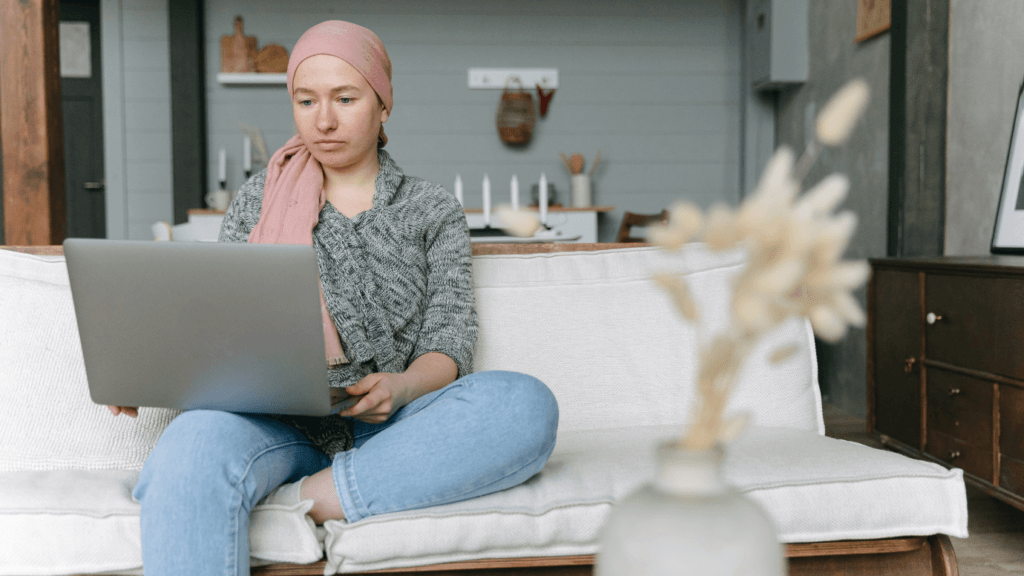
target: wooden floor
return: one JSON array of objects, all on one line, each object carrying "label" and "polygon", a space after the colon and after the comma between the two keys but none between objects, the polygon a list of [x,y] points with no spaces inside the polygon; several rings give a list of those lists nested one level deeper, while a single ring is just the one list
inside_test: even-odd
[{"label": "wooden floor", "polygon": [[[969,537],[965,539],[951,539],[957,556],[961,576],[1003,576],[1024,574],[1024,512],[1001,502],[968,485],[967,490],[969,522]],[[843,413],[827,404],[823,410],[827,436],[861,443],[878,448],[883,447],[867,435],[864,419]]]}]

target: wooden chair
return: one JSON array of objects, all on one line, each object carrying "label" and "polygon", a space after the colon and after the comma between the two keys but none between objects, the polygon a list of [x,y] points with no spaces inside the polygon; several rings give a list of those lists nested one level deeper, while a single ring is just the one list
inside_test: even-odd
[{"label": "wooden chair", "polygon": [[622,223],[619,230],[617,241],[619,243],[646,242],[643,238],[634,237],[630,236],[632,226],[644,227],[668,221],[668,210],[666,209],[659,214],[646,215],[624,211]]}]

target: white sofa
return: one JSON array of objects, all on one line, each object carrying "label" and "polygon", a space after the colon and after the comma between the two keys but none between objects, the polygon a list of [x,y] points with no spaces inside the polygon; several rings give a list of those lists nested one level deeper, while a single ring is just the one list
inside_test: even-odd
[{"label": "white sofa", "polygon": [[[274,563],[314,563],[310,573],[342,573],[501,558],[506,566],[554,564],[588,564],[596,552],[599,528],[614,503],[652,477],[654,444],[679,432],[689,416],[699,331],[679,318],[666,295],[648,279],[655,270],[672,269],[686,272],[705,319],[704,335],[722,327],[728,304],[729,280],[743,265],[741,253],[713,254],[694,244],[675,257],[649,246],[576,245],[571,252],[479,255],[487,250],[476,246],[473,281],[480,326],[474,370],[507,369],[536,375],[554,391],[560,406],[557,447],[543,471],[518,487],[465,502],[316,527],[305,514],[310,502],[291,507],[260,505],[253,510],[250,534],[253,566]],[[176,412],[143,407],[138,419],[114,418],[89,398],[63,256],[0,251],[0,575],[45,575],[111,572],[142,574],[138,509],[130,494],[147,454]],[[909,550],[912,542],[931,543],[934,562],[950,564],[934,551],[949,546],[945,536],[966,537],[967,511],[962,472],[825,436],[812,334],[805,321],[790,321],[759,346],[745,367],[730,410],[751,412],[754,426],[727,448],[726,478],[766,510],[796,561],[802,543],[857,541],[884,539],[881,548]],[[800,351],[779,365],[768,364],[767,354],[777,346],[796,343]]]}]

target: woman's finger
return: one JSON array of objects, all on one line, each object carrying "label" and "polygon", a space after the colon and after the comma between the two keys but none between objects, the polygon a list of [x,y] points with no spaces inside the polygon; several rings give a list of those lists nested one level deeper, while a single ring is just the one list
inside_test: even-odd
[{"label": "woman's finger", "polygon": [[124,414],[134,418],[138,416],[138,407],[116,406],[111,405],[107,405],[108,410],[115,416],[123,413]]},{"label": "woman's finger", "polygon": [[340,416],[353,417],[360,415],[374,408],[379,403],[375,397],[376,395],[372,391],[366,394],[353,406],[344,410],[339,413]]}]

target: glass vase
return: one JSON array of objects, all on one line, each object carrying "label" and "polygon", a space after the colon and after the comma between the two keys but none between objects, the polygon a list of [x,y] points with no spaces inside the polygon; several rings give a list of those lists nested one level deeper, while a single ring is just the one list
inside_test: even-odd
[{"label": "glass vase", "polygon": [[689,574],[716,575],[783,576],[786,572],[786,561],[770,520],[758,506],[723,481],[722,470],[724,451],[720,445],[709,450],[697,451],[680,448],[674,440],[661,443],[656,450],[658,469],[653,481],[626,497],[613,508],[602,529],[595,569],[596,576],[651,576]]}]

